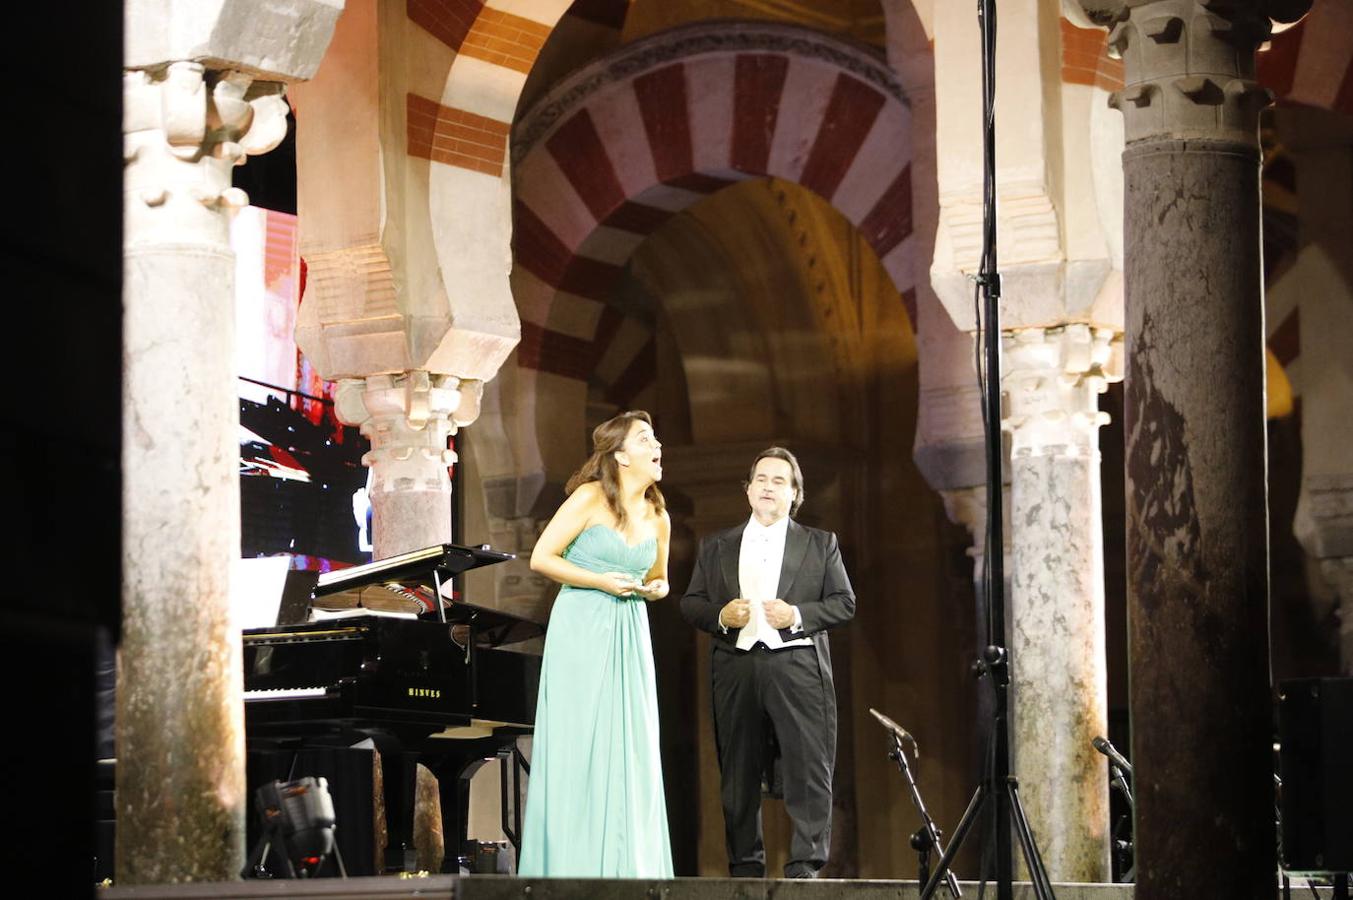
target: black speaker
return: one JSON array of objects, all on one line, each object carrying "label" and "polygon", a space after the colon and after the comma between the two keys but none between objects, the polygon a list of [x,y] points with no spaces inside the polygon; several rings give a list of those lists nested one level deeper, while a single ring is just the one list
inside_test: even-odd
[{"label": "black speaker", "polygon": [[1280,682],[1278,715],[1282,788],[1282,867],[1293,871],[1353,872],[1353,748],[1353,677],[1296,679]]}]

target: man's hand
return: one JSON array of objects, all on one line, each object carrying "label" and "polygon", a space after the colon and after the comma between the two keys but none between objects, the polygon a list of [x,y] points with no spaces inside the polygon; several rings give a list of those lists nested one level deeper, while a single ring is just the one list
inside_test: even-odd
[{"label": "man's hand", "polygon": [[795,607],[778,598],[765,601],[763,607],[767,622],[774,628],[778,630],[788,628],[793,625],[795,617]]},{"label": "man's hand", "polygon": [[750,603],[747,599],[736,598],[724,605],[720,612],[719,623],[727,629],[739,629],[748,624],[750,620]]}]

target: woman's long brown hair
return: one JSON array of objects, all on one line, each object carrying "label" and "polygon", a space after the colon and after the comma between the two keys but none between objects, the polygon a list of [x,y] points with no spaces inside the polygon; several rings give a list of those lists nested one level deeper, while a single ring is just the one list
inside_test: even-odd
[{"label": "woman's long brown hair", "polygon": [[[599,425],[592,432],[593,452],[586,462],[569,478],[565,490],[568,495],[583,484],[594,481],[600,482],[608,507],[617,520],[617,530],[624,532],[627,522],[627,514],[621,501],[619,467],[613,453],[620,450],[634,422],[641,421],[652,427],[652,419],[645,410],[625,411]],[[646,489],[645,496],[655,512],[661,514],[665,508],[665,500],[655,481]]]}]

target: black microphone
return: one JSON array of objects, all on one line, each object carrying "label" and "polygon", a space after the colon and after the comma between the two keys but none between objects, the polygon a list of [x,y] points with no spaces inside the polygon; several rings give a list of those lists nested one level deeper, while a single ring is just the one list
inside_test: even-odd
[{"label": "black microphone", "polygon": [[912,735],[888,717],[871,707],[869,711],[883,727],[900,740],[905,740],[911,743],[915,755],[919,758],[919,746]]},{"label": "black microphone", "polygon": [[1093,747],[1130,775],[1134,771],[1131,763],[1119,753],[1109,741],[1102,737],[1097,736],[1091,740]]}]

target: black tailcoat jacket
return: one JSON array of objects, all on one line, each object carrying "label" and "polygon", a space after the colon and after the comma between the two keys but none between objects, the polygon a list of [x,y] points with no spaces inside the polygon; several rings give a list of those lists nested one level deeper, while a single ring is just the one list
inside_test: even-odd
[{"label": "black tailcoat jacket", "polygon": [[777,597],[799,609],[802,631],[781,630],[782,639],[810,638],[815,661],[806,647],[746,652],[736,648],[737,630],[722,631],[717,620],[724,604],[742,595],[739,579],[741,545],[746,523],[707,538],[699,550],[690,585],[681,602],[681,613],[690,623],[712,634],[711,681],[721,776],[721,793],[731,876],[765,877],[765,856],[761,825],[761,789],[784,798],[793,827],[786,877],[816,873],[827,861],[830,845],[831,791],[837,724],[835,691],[827,630],[854,616],[855,599],[834,534],[788,521]]},{"label": "black tailcoat jacket", "polygon": [[[832,671],[827,630],[850,620],[855,612],[855,597],[840,555],[837,538],[833,533],[800,525],[791,519],[788,524],[781,572],[776,596],[800,610],[803,631],[796,633],[787,628],[779,631],[785,641],[808,636],[813,642],[824,681],[831,687]],[[714,651],[736,652],[737,629],[730,629],[724,634],[718,623],[719,612],[726,603],[742,596],[739,578],[740,552],[745,523],[708,537],[702,542],[688,589],[681,601],[681,611],[685,620],[714,636]]]}]

